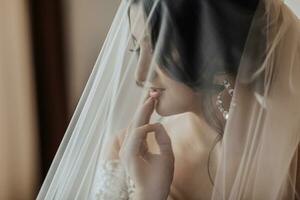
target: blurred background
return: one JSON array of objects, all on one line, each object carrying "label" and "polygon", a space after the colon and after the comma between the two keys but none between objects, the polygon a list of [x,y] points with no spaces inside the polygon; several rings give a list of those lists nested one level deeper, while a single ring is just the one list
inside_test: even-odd
[{"label": "blurred background", "polygon": [[[98,55],[119,4],[121,0],[0,0],[0,200],[26,200],[34,199],[48,170],[84,87]],[[300,14],[300,0],[287,0],[291,8]]]},{"label": "blurred background", "polygon": [[119,0],[0,0],[0,196],[0,200],[34,199],[46,174],[64,133],[100,50],[120,1]]}]

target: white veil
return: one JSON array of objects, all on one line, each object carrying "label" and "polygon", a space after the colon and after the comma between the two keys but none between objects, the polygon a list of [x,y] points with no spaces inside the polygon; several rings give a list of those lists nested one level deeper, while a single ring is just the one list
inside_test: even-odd
[{"label": "white veil", "polygon": [[[187,153],[184,157],[177,158],[177,145],[183,143],[182,134],[177,134],[178,128],[194,122],[193,111],[200,107],[204,114],[201,122],[209,127],[199,126],[215,133],[206,141],[199,141],[199,146],[192,146],[194,138],[190,138],[185,146],[195,149],[207,146],[212,147],[203,150],[203,162],[199,164],[199,170],[205,179],[209,178],[211,186],[199,186],[200,197],[216,199],[295,199],[298,170],[297,162],[298,158],[297,154],[300,135],[300,24],[297,18],[281,0],[249,0],[240,2],[235,0],[225,0],[221,2],[217,0],[122,0],[108,35],[62,142],[40,191],[37,199],[99,199],[106,200],[134,198],[136,184],[119,158],[119,150],[125,141],[134,134],[133,128],[147,124],[162,123],[170,137],[175,155],[175,172],[173,181],[191,188],[197,184],[192,176],[180,178],[176,170],[185,162],[189,165],[202,158],[189,154],[190,150],[180,150]],[[156,102],[156,110],[149,120],[140,121],[143,116],[142,109],[150,91],[163,93],[165,99],[161,101],[162,112],[158,112],[160,104]],[[150,84],[155,77],[158,65],[173,83],[183,84],[178,91],[179,97],[172,96],[176,90],[155,88]],[[190,191],[171,186],[168,199],[197,199],[197,195]],[[194,101],[188,96],[180,96],[183,89],[195,92],[195,98],[201,96],[208,101]],[[215,79],[220,73],[233,80],[229,86]],[[146,180],[151,185],[158,185],[163,181],[159,175]],[[229,98],[228,102],[218,97],[227,88]],[[132,32],[141,33],[141,37],[132,38]],[[136,12],[130,13],[132,6],[136,7]],[[185,171],[190,175],[198,171]],[[148,58],[141,61],[138,56]],[[156,188],[158,195],[161,188]],[[196,166],[189,169],[197,170]],[[140,50],[142,42],[144,49]],[[207,189],[201,192],[202,187]]]},{"label": "white veil", "polygon": [[[299,80],[300,65],[299,40],[299,21],[281,1],[261,1],[253,20],[252,25],[240,65],[240,69],[235,90],[235,94],[231,101],[230,117],[227,123],[222,143],[222,157],[219,165],[214,192],[214,199],[290,199],[299,198],[296,193],[296,179],[298,170],[297,163],[298,158],[297,154],[300,134],[299,125]],[[267,35],[265,56],[261,58],[260,53],[261,41],[257,39],[259,34]],[[248,55],[254,55],[257,59],[255,63],[257,67],[253,68],[253,59]]]}]

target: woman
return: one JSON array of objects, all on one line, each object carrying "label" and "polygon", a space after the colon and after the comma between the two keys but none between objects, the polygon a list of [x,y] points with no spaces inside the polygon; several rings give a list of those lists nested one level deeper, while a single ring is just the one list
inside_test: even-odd
[{"label": "woman", "polygon": [[[300,137],[298,124],[300,117],[299,103],[300,95],[298,91],[300,71],[299,66],[299,23],[296,18],[281,1],[248,0],[243,2],[234,0],[219,1],[215,0],[135,0],[122,3],[94,71],[64,140],[39,196],[40,199],[163,199],[295,199],[296,153]],[[127,50],[138,55],[128,55]],[[117,131],[125,127],[124,132]]]},{"label": "woman", "polygon": [[[135,126],[138,133],[133,133],[144,137],[150,130],[160,132],[163,145],[161,151],[166,147],[166,156],[162,155],[161,160],[157,160],[149,170],[149,172],[144,172],[146,166],[137,166],[140,160],[135,161],[130,154],[139,155],[138,159],[142,157],[138,154],[133,152],[127,152],[127,146],[132,147],[136,139],[131,141],[129,136],[130,144],[124,144],[122,138],[119,142],[124,163],[129,173],[132,168],[141,168],[142,172],[137,171],[131,172],[130,177],[134,178],[137,193],[141,195],[150,196],[154,199],[164,199],[168,196],[173,176],[174,165],[173,152],[175,152],[175,173],[170,196],[176,199],[210,199],[213,185],[211,179],[213,174],[208,173],[214,163],[209,163],[209,157],[216,157],[210,154],[217,140],[222,133],[225,120],[222,112],[218,110],[215,104],[218,94],[222,100],[226,98],[226,111],[229,107],[230,93],[223,87],[223,81],[230,80],[229,87],[233,84],[237,71],[237,64],[230,63],[226,60],[220,60],[220,65],[203,66],[195,64],[201,55],[205,59],[204,55],[193,53],[198,44],[194,42],[199,39],[200,30],[195,29],[197,23],[199,23],[200,1],[162,1],[153,9],[154,1],[135,1],[130,5],[129,14],[129,19],[138,19],[130,30],[136,45],[133,50],[138,52],[138,65],[136,71],[136,82],[143,87],[147,78],[147,74],[151,73],[149,97],[142,108],[139,121]],[[154,71],[149,73],[149,67],[152,57],[153,48],[158,40],[159,35],[165,42],[165,35],[173,47],[162,47],[162,53],[154,65]],[[167,131],[159,124],[149,125],[150,116],[153,112],[154,106],[157,113],[162,116],[174,115],[184,113],[164,124]],[[167,30],[160,32],[162,22],[158,21],[164,13],[160,3],[165,3],[170,15],[164,20],[176,19],[177,25],[172,25],[170,21],[165,24]],[[149,177],[154,176],[160,171],[165,172],[159,176],[162,180],[156,180],[154,191],[150,191],[151,187],[147,186]],[[216,115],[212,118],[220,124],[210,124],[206,122],[204,109]],[[149,15],[151,8],[154,16],[150,20],[149,30],[141,31],[145,29],[145,15]],[[241,26],[241,41],[245,42],[246,35]],[[157,186],[163,194],[157,193],[160,197],[154,198],[152,194],[157,191]],[[172,52],[178,52],[177,59],[173,61]],[[148,142],[149,149],[153,149],[153,142]],[[183,69],[185,74],[176,72],[179,68]],[[202,77],[202,73],[207,70],[207,78]],[[172,149],[168,135],[170,135],[174,150]],[[228,39],[227,45],[235,46]],[[198,74],[199,76],[191,76],[191,72]],[[170,63],[166,63],[167,58],[171,59]],[[176,33],[169,33],[176,28]],[[238,47],[243,46],[236,41]],[[141,177],[134,175],[142,173]],[[245,25],[248,29],[249,22]],[[219,52],[214,51],[214,56]],[[159,34],[155,38],[155,32]],[[187,185],[190,181],[193,185]],[[143,199],[141,196],[135,199]],[[158,137],[158,144],[161,144]],[[229,52],[230,56],[235,57]],[[155,170],[151,168],[159,168]]]}]

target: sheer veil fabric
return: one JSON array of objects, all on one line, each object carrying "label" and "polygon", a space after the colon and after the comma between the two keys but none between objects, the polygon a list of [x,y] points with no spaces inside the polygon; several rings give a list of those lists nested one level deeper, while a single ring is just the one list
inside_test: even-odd
[{"label": "sheer veil fabric", "polygon": [[[148,123],[160,123],[164,125],[171,139],[175,154],[175,163],[185,162],[176,156],[179,143],[198,144],[181,139],[185,133],[177,133],[177,124],[188,124],[194,113],[201,109],[202,121],[212,133],[208,138],[218,138],[217,143],[201,141],[198,145],[203,144],[212,147],[204,150],[206,166],[198,169],[205,177],[209,177],[211,182],[209,189],[200,192],[200,197],[218,200],[224,199],[297,199],[296,187],[298,147],[300,136],[300,24],[298,19],[281,0],[248,0],[244,1],[232,0],[122,0],[107,37],[69,126],[37,198],[62,200],[69,199],[131,199],[135,191],[135,183],[128,174],[119,158],[119,150],[123,141],[133,133],[132,128],[138,126],[142,114],[141,109],[151,93],[160,93],[160,99],[156,101],[155,110]],[[233,93],[228,103],[224,102],[214,105],[219,93],[226,90],[223,80],[219,81],[218,75],[232,81]],[[171,83],[165,88],[157,88],[156,76],[167,76],[161,83]],[[169,199],[180,199],[180,190],[171,189]],[[184,158],[195,164],[200,157],[191,156],[188,149]],[[148,179],[149,185],[156,185],[161,179],[157,176]],[[195,180],[182,179],[192,188],[196,187]],[[183,199],[197,199],[197,195],[190,194]],[[193,130],[188,132],[202,132],[193,126]],[[176,164],[174,179],[179,181],[176,177]],[[197,149],[197,145],[189,148]],[[171,87],[177,85],[176,90]]]}]

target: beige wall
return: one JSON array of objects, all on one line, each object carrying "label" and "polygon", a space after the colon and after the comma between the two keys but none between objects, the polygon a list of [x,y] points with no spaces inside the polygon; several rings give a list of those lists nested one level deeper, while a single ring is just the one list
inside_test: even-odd
[{"label": "beige wall", "polygon": [[37,185],[38,163],[37,157],[38,153],[37,142],[37,130],[36,123],[32,65],[30,51],[31,53],[29,27],[27,1],[23,0],[16,0],[10,1],[6,1],[0,1],[0,200],[19,200],[17,199],[27,200],[34,199]]},{"label": "beige wall", "polygon": [[96,60],[113,18],[119,5],[122,0],[65,0],[64,4],[66,20],[66,35],[68,46],[68,58],[69,67],[67,72],[68,76],[68,81],[69,101],[71,105],[70,110],[72,113],[74,107],[77,103],[78,99],[80,96],[94,64]]}]

